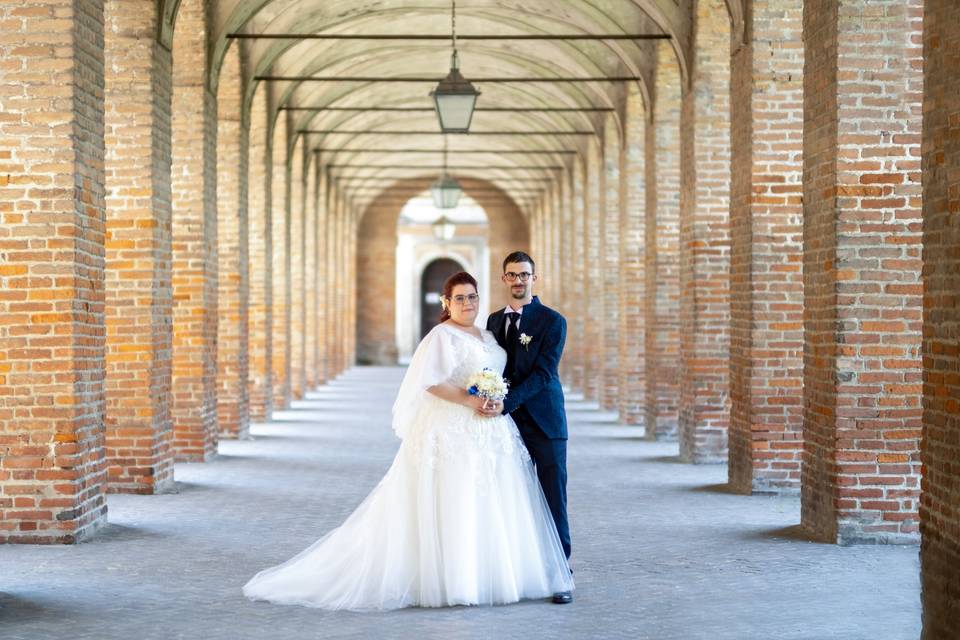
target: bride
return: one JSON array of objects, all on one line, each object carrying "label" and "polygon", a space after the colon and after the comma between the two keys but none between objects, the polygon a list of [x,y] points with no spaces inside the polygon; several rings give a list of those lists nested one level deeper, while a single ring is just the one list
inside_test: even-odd
[{"label": "bride", "polygon": [[529,456],[512,418],[467,392],[467,378],[487,367],[501,373],[507,356],[491,333],[473,326],[480,306],[476,280],[462,271],[448,278],[443,289],[444,312],[440,322],[420,343],[407,370],[394,405],[392,427],[403,441],[388,473],[344,522],[287,562],[257,573],[242,589],[247,598],[330,609],[391,609],[410,606],[429,607],[502,604],[530,598],[544,598],[573,588],[571,575],[549,510]]}]

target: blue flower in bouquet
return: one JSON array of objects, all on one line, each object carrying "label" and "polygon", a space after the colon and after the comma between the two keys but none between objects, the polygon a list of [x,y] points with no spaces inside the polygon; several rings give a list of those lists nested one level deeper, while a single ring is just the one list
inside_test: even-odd
[{"label": "blue flower in bouquet", "polygon": [[486,399],[498,401],[504,399],[508,392],[508,383],[500,374],[493,370],[485,367],[483,370],[472,375],[468,381],[468,393],[472,395],[477,395]]}]

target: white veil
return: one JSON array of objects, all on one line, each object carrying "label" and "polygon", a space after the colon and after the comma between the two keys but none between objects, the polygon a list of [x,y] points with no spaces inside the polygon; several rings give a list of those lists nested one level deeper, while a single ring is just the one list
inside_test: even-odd
[{"label": "white veil", "polygon": [[449,380],[457,365],[454,342],[454,338],[450,334],[450,330],[442,325],[436,325],[422,340],[415,351],[402,382],[393,407],[392,427],[398,437],[402,439],[409,433],[409,428],[425,400],[428,388]]}]

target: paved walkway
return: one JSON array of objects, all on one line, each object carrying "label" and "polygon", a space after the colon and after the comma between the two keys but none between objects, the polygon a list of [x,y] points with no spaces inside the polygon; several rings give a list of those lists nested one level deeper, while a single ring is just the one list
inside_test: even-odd
[{"label": "paved walkway", "polygon": [[179,464],[176,469],[178,494],[155,496],[110,495],[108,528],[93,541],[72,547],[0,546],[0,639],[139,639],[434,638],[579,638],[781,640],[916,640],[920,633],[918,548],[885,546],[843,547],[806,542],[794,534],[800,508],[797,497],[744,497],[725,492],[725,467],[680,464],[675,444],[644,442],[638,428],[622,426],[587,403],[570,400],[570,506],[577,589],[573,605],[528,602],[496,608],[414,609],[383,613],[328,612],[245,601],[239,588],[256,571],[289,558],[346,517],[386,471],[398,446],[389,426],[389,410],[403,370],[396,368],[357,368],[253,430],[254,440],[222,442],[218,459],[208,464]]}]

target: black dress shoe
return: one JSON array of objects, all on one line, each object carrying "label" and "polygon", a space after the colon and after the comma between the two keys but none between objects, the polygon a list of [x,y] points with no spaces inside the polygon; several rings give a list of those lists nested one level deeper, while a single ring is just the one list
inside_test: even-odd
[{"label": "black dress shoe", "polygon": [[552,602],[556,604],[566,604],[571,603],[573,599],[570,591],[564,591],[553,594]]}]

